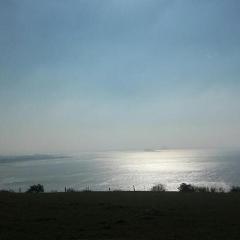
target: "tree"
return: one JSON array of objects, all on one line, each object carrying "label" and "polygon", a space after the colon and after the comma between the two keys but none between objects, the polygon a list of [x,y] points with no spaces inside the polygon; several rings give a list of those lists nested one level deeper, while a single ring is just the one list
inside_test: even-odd
[{"label": "tree", "polygon": [[230,192],[240,192],[240,186],[232,186],[230,190]]},{"label": "tree", "polygon": [[194,192],[195,191],[194,186],[193,186],[190,184],[183,183],[179,185],[181,186],[178,187],[179,192]]},{"label": "tree", "polygon": [[166,190],[165,186],[162,184],[158,184],[154,186],[151,188],[151,191],[158,192],[165,192]]},{"label": "tree", "polygon": [[30,186],[28,190],[27,189],[27,193],[43,193],[44,191],[44,186],[40,184],[36,184],[38,185],[34,185]]}]

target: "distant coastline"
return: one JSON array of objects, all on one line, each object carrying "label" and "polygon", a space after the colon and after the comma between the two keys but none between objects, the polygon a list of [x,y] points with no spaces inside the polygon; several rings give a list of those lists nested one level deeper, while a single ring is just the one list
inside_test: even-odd
[{"label": "distant coastline", "polygon": [[64,155],[52,154],[29,154],[27,155],[0,155],[0,163],[6,162],[17,161],[30,161],[39,160],[56,159],[67,158],[71,158],[71,156]]}]

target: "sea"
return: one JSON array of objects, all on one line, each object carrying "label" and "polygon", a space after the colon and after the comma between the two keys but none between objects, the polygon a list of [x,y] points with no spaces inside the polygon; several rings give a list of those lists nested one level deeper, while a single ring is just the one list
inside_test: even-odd
[{"label": "sea", "polygon": [[181,183],[188,183],[201,186],[209,186],[222,187],[227,190],[234,185],[240,185],[240,150],[219,150],[213,149],[209,150],[191,149],[166,149],[154,150],[149,149],[138,151],[118,151],[84,152],[66,155],[56,154],[41,154],[12,156],[0,155],[0,189],[19,191],[22,192],[27,190],[29,186],[38,183],[44,185],[45,191],[64,191],[65,188],[72,188],[80,191],[84,190],[101,191],[118,191],[122,190],[129,191],[149,191],[151,187],[157,184],[164,184],[168,191],[176,191],[178,187]]}]

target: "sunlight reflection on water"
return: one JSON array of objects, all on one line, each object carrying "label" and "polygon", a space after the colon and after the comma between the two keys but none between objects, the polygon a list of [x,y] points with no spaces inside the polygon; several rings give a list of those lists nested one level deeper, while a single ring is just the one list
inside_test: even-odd
[{"label": "sunlight reflection on water", "polygon": [[161,183],[166,185],[168,190],[176,190],[180,183],[185,182],[202,185],[219,185],[225,187],[234,184],[240,184],[240,176],[239,172],[240,166],[240,152],[209,150],[163,150],[161,151],[142,151],[108,152],[83,153],[67,158],[42,159],[40,160],[23,159],[9,162],[0,160],[0,188],[25,189],[31,184],[42,183],[47,190],[57,190],[62,191],[65,186],[72,187],[81,190],[88,186],[93,190],[108,190],[109,186],[112,189],[132,190],[133,184],[137,190],[149,190],[153,184]]}]

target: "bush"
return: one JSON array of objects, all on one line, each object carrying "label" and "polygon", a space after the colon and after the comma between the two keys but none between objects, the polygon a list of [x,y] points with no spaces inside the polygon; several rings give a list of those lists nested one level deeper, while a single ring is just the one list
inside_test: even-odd
[{"label": "bush", "polygon": [[81,191],[85,192],[91,192],[92,191],[88,185],[84,190]]},{"label": "bush", "polygon": [[194,192],[201,192],[205,193],[210,191],[211,190],[207,187],[203,186],[193,186]]},{"label": "bush", "polygon": [[166,191],[166,187],[162,184],[156,184],[158,185],[154,185],[151,189],[150,191],[157,192],[165,192]]},{"label": "bush", "polygon": [[82,192],[92,192],[92,190],[87,188],[85,189],[83,189]]},{"label": "bush", "polygon": [[217,187],[217,192],[220,193],[225,193],[225,189],[223,187],[219,187],[218,189]]},{"label": "bush", "polygon": [[212,193],[225,193],[225,189],[221,187],[215,187],[213,186],[209,188],[210,187],[200,186],[196,186],[189,184],[183,183],[179,186],[178,190],[181,192],[195,192]]},{"label": "bush", "polygon": [[28,190],[27,189],[27,193],[43,193],[44,191],[44,186],[40,184],[36,184],[38,185],[34,185],[30,186]]},{"label": "bush", "polygon": [[217,188],[215,187],[210,187],[210,192],[212,193],[216,193],[217,192]]},{"label": "bush", "polygon": [[240,192],[240,186],[232,186],[230,190],[230,192]]},{"label": "bush", "polygon": [[194,192],[195,190],[194,191],[194,186],[190,184],[183,183],[179,185],[181,186],[178,187],[179,192]]},{"label": "bush", "polygon": [[225,189],[221,187],[211,187],[209,191],[212,193],[225,193]]},{"label": "bush", "polygon": [[15,193],[15,191],[11,189],[5,190],[7,189],[1,189],[0,192],[5,193]]},{"label": "bush", "polygon": [[66,187],[65,192],[77,192],[77,190],[74,190],[76,189],[69,187],[71,188],[67,188]]}]

